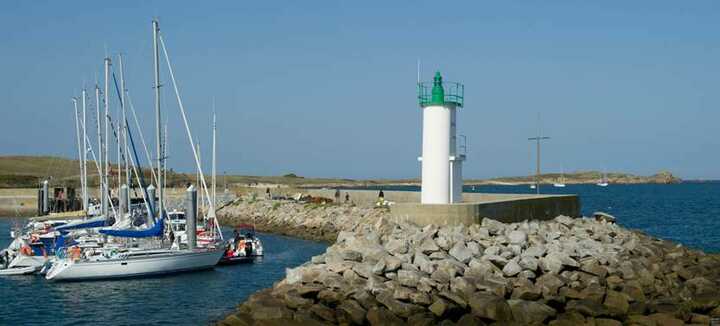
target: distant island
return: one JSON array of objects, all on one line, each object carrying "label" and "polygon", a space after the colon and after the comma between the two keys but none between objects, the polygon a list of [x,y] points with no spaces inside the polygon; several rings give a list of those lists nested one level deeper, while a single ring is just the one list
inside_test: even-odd
[{"label": "distant island", "polygon": [[[0,156],[0,188],[35,188],[43,180],[48,179],[54,184],[63,184],[71,186],[77,186],[79,182],[79,162],[72,159],[48,156]],[[271,176],[219,175],[218,182],[221,187],[225,185],[259,187],[280,185],[294,187],[359,187],[385,185],[420,185],[419,179],[373,179],[317,178],[305,177],[289,172],[281,176]],[[606,174],[607,181],[612,184],[640,184],[644,183],[661,184],[680,183],[684,181],[668,171],[663,171],[650,176],[639,176],[631,174],[614,172]],[[500,177],[489,179],[465,179],[465,185],[516,185],[531,184],[535,182],[535,176],[517,176],[515,177]],[[602,178],[602,172],[596,171],[584,171],[563,174],[565,184],[593,184],[599,182]],[[180,187],[189,182],[195,182],[195,173],[178,173],[169,169],[168,174],[168,187]],[[540,175],[540,182],[544,184],[551,184],[562,178],[560,173],[548,173]],[[97,171],[94,161],[90,161],[88,169],[90,174],[89,180],[90,186],[98,184]],[[149,177],[149,170],[143,172]]]},{"label": "distant island", "polygon": [[[650,176],[640,176],[627,173],[606,173],[606,179],[608,183],[615,184],[671,184],[684,182],[683,180],[675,176],[670,171],[662,171]],[[561,174],[557,173],[542,174],[540,177],[540,184],[552,184],[563,178],[566,184],[594,184],[602,180],[603,173],[598,171],[581,171],[579,172]],[[476,185],[485,185],[489,184],[502,185],[514,185],[531,184],[535,183],[535,175],[531,176],[509,177],[502,177],[485,180],[466,180],[465,184]]]}]

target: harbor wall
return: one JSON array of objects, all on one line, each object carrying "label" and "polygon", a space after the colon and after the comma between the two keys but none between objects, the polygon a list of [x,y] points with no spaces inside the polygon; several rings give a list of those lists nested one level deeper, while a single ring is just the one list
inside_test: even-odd
[{"label": "harbor wall", "polygon": [[[515,194],[463,193],[463,202],[454,204],[420,204],[420,192],[412,191],[383,191],[385,200],[392,202],[390,209],[392,216],[398,220],[424,225],[432,224],[443,225],[463,224],[468,225],[480,223],[483,218],[489,218],[507,223],[525,220],[548,220],[560,215],[575,217],[580,217],[580,198],[576,195],[549,195]],[[377,202],[379,191],[373,190],[341,190],[340,202],[344,202],[346,193],[350,196],[350,201],[359,205],[373,205]],[[335,189],[311,189],[306,192],[311,195],[334,199]]]}]

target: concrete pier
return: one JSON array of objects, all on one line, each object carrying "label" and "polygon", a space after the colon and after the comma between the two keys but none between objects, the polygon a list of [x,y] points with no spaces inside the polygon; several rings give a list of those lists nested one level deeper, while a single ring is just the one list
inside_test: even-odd
[{"label": "concrete pier", "polygon": [[[384,191],[384,198],[393,203],[390,207],[391,216],[397,221],[410,221],[419,225],[435,224],[440,225],[453,225],[460,224],[469,225],[481,222],[484,217],[508,223],[517,222],[528,219],[543,220],[548,220],[560,215],[575,217],[580,217],[580,200],[578,195],[554,195],[508,194],[463,193],[463,202],[454,204],[420,204],[420,192],[408,191]],[[373,205],[378,198],[378,190],[341,190],[341,198],[349,193],[351,201],[359,205]],[[308,190],[309,195],[333,198],[335,189]]]}]

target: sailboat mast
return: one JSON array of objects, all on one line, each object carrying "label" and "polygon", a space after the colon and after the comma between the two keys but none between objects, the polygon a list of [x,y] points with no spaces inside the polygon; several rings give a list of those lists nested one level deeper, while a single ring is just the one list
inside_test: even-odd
[{"label": "sailboat mast", "polygon": [[[111,61],[107,56],[104,60],[105,83],[104,88],[104,114],[105,112],[104,120],[105,128],[104,132],[105,136],[104,143],[104,164],[105,164],[103,177],[104,193],[101,194],[102,198],[106,198],[109,193],[109,172],[110,168],[109,151],[109,114],[110,116],[109,107],[109,72]],[[103,201],[103,213],[106,217],[109,211],[108,208],[108,201],[107,199]]]},{"label": "sailboat mast", "polygon": [[120,124],[122,127],[122,143],[123,152],[125,153],[124,158],[125,178],[124,182],[129,188],[131,185],[131,180],[129,162],[129,149],[128,140],[127,115],[125,95],[126,90],[124,76],[123,58],[121,53],[118,56],[119,61],[121,94],[120,95],[122,114],[122,120]]},{"label": "sailboat mast", "polygon": [[104,167],[103,162],[102,139],[102,135],[101,131],[102,125],[102,121],[100,113],[100,89],[98,84],[96,83],[95,87],[96,107],[97,136],[98,144],[98,162],[97,162],[99,169],[98,179],[99,181],[99,195],[101,203],[102,213],[105,214],[106,212],[105,208],[107,204],[106,203],[106,198],[103,194],[104,192],[103,175],[103,171],[102,171]]},{"label": "sailboat mast", "polygon": [[82,190],[83,204],[83,209],[87,214],[89,201],[88,198],[87,170],[87,151],[88,145],[87,143],[86,114],[87,107],[86,100],[87,93],[84,87],[82,90],[82,130],[83,138],[82,145],[83,143],[82,164],[82,182],[83,186]]},{"label": "sailboat mast", "polygon": [[163,172],[164,170],[163,177],[163,184],[167,186],[167,174],[168,176],[167,169],[167,158],[169,157],[168,146],[168,124],[166,120],[164,127],[163,140],[164,138],[163,147]]},{"label": "sailboat mast", "polygon": [[[205,210],[204,193],[203,191],[200,191],[200,196],[198,196],[198,207],[203,211]],[[196,140],[196,150],[198,157],[201,162],[202,159],[200,145],[200,141]],[[196,183],[201,187],[202,187],[201,182],[201,173],[199,169],[198,170],[196,174],[197,179]]]},{"label": "sailboat mast", "polygon": [[213,217],[215,213],[216,203],[216,121],[215,106],[215,102],[213,99],[213,121],[212,132],[213,130],[212,137],[212,200],[210,210]]},{"label": "sailboat mast", "polygon": [[153,29],[154,70],[155,88],[155,98],[156,120],[156,132],[157,158],[158,196],[158,214],[159,218],[163,218],[164,214],[163,211],[164,209],[163,204],[164,196],[162,162],[161,126],[160,90],[159,60],[158,37],[159,27],[157,19],[152,21]]}]

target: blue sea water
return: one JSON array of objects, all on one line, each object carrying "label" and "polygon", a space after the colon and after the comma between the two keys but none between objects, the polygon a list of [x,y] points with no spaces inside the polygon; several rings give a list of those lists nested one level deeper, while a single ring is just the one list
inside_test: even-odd
[{"label": "blue sea water", "polygon": [[[212,323],[231,312],[252,293],[270,286],[285,277],[285,268],[299,265],[307,261],[313,256],[325,252],[326,244],[287,237],[259,233],[265,247],[265,258],[254,263],[220,267],[207,271],[150,278],[107,281],[60,283],[49,282],[40,276],[24,276],[0,277],[0,325],[200,325]],[[9,232],[12,220],[0,217],[0,247],[5,248],[10,242]]]},{"label": "blue sea water", "polygon": [[[653,236],[677,242],[690,247],[716,253],[720,252],[720,182],[709,182],[705,183],[655,184],[642,184],[632,185],[610,184],[607,188],[594,185],[568,185],[564,188],[557,188],[550,185],[543,185],[540,192],[544,194],[579,194],[583,216],[589,216],[596,211],[603,211],[611,214],[618,218],[618,223],[624,227],[643,231]],[[474,187],[464,186],[464,192],[497,193],[508,193],[533,194],[535,190],[526,185],[518,186],[483,185]],[[384,190],[396,190],[419,191],[419,186],[402,186],[390,187],[384,186]],[[372,187],[368,189],[378,189],[381,187]]]}]

